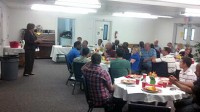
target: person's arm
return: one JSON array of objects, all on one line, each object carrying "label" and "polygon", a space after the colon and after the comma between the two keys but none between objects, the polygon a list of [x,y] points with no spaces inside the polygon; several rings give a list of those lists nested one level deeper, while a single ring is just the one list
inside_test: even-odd
[{"label": "person's arm", "polygon": [[178,81],[177,80],[174,84],[178,87],[183,91],[190,94],[192,93],[192,91],[191,87],[190,87],[186,85],[182,84],[182,82]]},{"label": "person's arm", "polygon": [[181,89],[183,91],[187,92],[188,93],[192,93],[191,87],[192,88],[193,87],[193,83],[189,83],[178,81],[177,77],[176,79],[172,74],[169,78],[170,82],[171,82]]},{"label": "person's arm", "polygon": [[114,90],[114,86],[112,84],[111,78],[109,73],[108,72],[104,70],[102,73],[103,75],[104,73],[104,79],[103,77],[104,83],[111,94]]}]

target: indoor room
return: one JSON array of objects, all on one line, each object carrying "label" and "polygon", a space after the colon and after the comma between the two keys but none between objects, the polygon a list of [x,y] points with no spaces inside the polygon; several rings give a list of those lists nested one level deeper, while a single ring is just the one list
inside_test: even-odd
[{"label": "indoor room", "polygon": [[200,112],[200,63],[200,4],[200,0],[99,0],[0,0],[0,84],[0,112]]}]

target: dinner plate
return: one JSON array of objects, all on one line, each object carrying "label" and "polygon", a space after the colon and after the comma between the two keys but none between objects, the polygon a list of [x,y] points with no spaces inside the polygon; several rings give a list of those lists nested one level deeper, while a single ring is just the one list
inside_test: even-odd
[{"label": "dinner plate", "polygon": [[122,82],[120,83],[127,84],[135,84],[135,80],[125,79],[124,79],[120,81]]},{"label": "dinner plate", "polygon": [[141,78],[143,76],[139,75],[133,74],[135,75],[128,75],[129,78],[133,78],[133,79],[137,78]]},{"label": "dinner plate", "polygon": [[157,93],[161,92],[161,90],[157,88],[156,87],[156,91],[154,91],[147,89],[147,87],[143,88],[142,89],[142,90],[148,93]]}]

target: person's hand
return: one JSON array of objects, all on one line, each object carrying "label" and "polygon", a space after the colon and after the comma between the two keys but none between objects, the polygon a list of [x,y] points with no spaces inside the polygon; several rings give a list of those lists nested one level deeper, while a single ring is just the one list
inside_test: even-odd
[{"label": "person's hand", "polygon": [[169,77],[170,82],[174,84],[177,80],[178,82],[177,78],[172,75]]},{"label": "person's hand", "polygon": [[130,63],[134,63],[135,61],[135,59],[131,59],[130,62]]},{"label": "person's hand", "polygon": [[152,62],[156,62],[156,58],[153,57],[152,60]]}]

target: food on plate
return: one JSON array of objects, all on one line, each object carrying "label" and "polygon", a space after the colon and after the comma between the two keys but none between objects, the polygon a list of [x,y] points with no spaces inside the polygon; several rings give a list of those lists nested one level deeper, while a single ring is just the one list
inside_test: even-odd
[{"label": "food on plate", "polygon": [[147,90],[152,91],[157,91],[156,87],[154,86],[148,86],[144,88]]},{"label": "food on plate", "polygon": [[135,80],[125,79],[120,81],[123,83],[126,84],[134,84],[135,82]]}]

